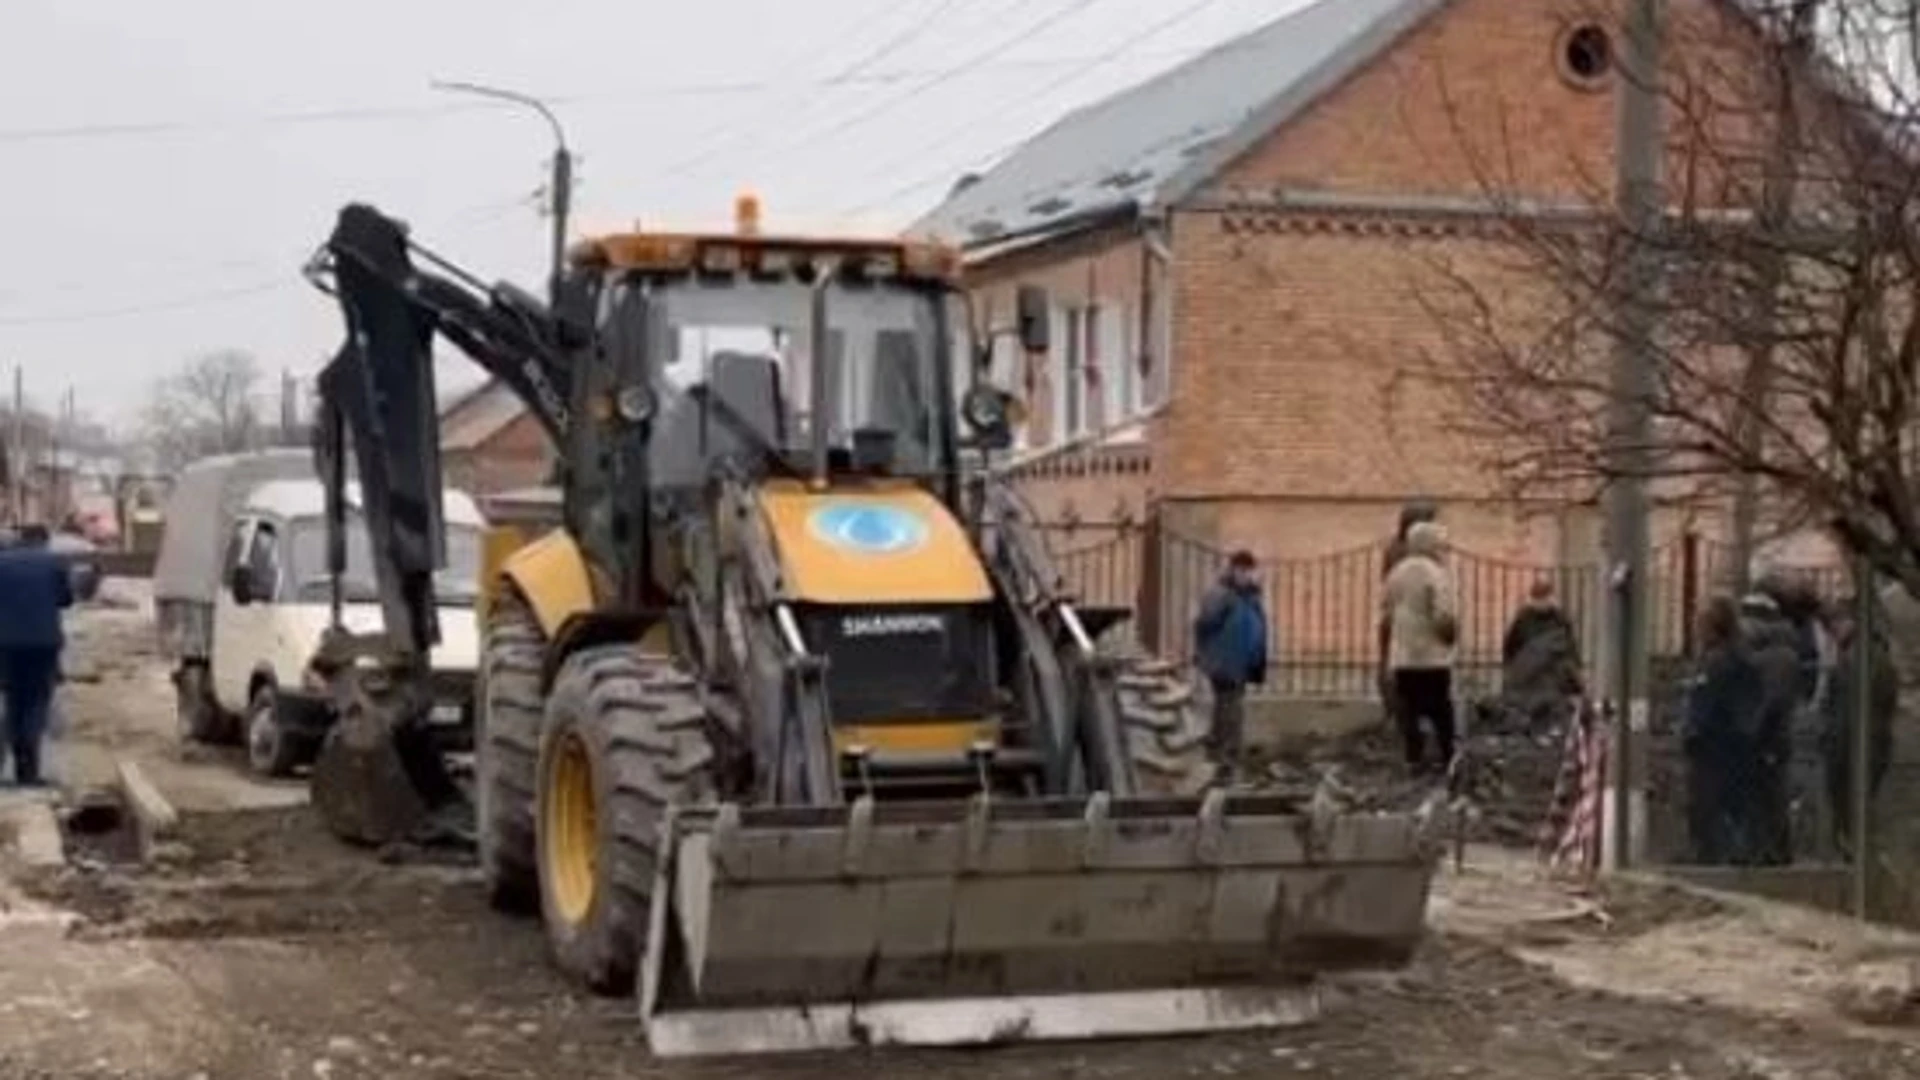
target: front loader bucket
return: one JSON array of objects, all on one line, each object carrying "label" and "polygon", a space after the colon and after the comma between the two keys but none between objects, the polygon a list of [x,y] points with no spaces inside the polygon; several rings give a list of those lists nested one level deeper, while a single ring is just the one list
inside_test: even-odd
[{"label": "front loader bucket", "polygon": [[1331,971],[1404,966],[1420,940],[1434,861],[1413,815],[1296,813],[1287,799],[1214,793],[1202,799],[1091,800],[930,805],[859,802],[840,809],[708,809],[680,812],[666,824],[668,849],[656,885],[641,998],[651,1047],[659,1055],[735,1054],[884,1044],[957,1045],[1272,1027],[1308,1021],[1318,1012],[1314,976]]}]

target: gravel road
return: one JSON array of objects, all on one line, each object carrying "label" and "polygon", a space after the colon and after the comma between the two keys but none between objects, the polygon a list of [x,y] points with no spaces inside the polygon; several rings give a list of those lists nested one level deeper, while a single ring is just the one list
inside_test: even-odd
[{"label": "gravel road", "polygon": [[186,812],[182,844],[155,866],[115,865],[109,851],[82,850],[79,864],[53,872],[11,874],[0,894],[0,1079],[536,1078],[556,1075],[676,1079],[842,1080],[851,1073],[901,1080],[1172,1080],[1179,1077],[1329,1078],[1679,1078],[1759,1080],[1920,1077],[1920,1037],[1894,1022],[1871,1028],[1848,1020],[1834,1003],[1872,978],[1897,980],[1920,943],[1897,934],[1865,935],[1841,922],[1773,909],[1749,909],[1651,886],[1619,886],[1600,896],[1577,897],[1545,881],[1524,862],[1476,848],[1464,873],[1442,872],[1428,947],[1410,972],[1337,985],[1321,1022],[1293,1032],[1104,1045],[1032,1046],[964,1053],[883,1052],[736,1062],[662,1063],[648,1059],[631,1004],[576,995],[550,972],[537,926],[487,911],[470,865],[385,864],[324,837],[294,786],[256,785],[222,754],[181,753],[173,737],[170,693],[138,598],[131,608],[90,608],[74,617],[78,680],[68,686],[64,762],[80,787],[117,753],[137,757]]}]

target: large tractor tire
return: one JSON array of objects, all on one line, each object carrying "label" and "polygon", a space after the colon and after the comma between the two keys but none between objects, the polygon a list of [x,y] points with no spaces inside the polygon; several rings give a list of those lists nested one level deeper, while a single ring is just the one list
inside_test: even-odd
[{"label": "large tractor tire", "polygon": [[534,810],[540,737],[544,719],[540,683],[545,637],[525,600],[508,589],[489,608],[478,688],[475,733],[478,848],[489,897],[495,909],[527,915],[538,911],[539,901]]},{"label": "large tractor tire", "polygon": [[1196,701],[1192,686],[1174,665],[1142,657],[1127,657],[1117,678],[1121,719],[1139,787],[1146,794],[1187,796],[1200,792],[1212,781],[1214,770],[1207,757],[1206,739],[1209,723]]},{"label": "large tractor tire", "polygon": [[538,865],[542,913],[554,957],[563,971],[593,991],[609,995],[630,994],[646,944],[650,897],[659,858],[659,826],[668,807],[710,802],[715,794],[714,756],[698,684],[667,659],[643,656],[633,647],[618,645],[584,649],[565,660],[548,700],[539,761]]}]

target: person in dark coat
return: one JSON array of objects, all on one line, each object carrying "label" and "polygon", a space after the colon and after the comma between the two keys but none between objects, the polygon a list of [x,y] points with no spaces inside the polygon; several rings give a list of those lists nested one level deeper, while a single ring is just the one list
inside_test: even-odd
[{"label": "person in dark coat", "polygon": [[1813,583],[1803,576],[1775,572],[1766,576],[1758,585],[1758,590],[1772,599],[1792,632],[1794,650],[1799,666],[1796,700],[1801,705],[1819,705],[1826,667],[1821,640],[1825,632],[1823,603]]},{"label": "person in dark coat", "polygon": [[1836,846],[1850,857],[1853,818],[1856,712],[1860,702],[1858,663],[1861,648],[1867,649],[1868,677],[1866,685],[1867,797],[1870,805],[1876,799],[1890,762],[1893,734],[1893,723],[1898,704],[1899,682],[1884,619],[1877,619],[1871,632],[1861,636],[1852,602],[1838,609],[1832,622],[1838,650],[1831,691],[1822,707],[1820,744]]},{"label": "person in dark coat", "polygon": [[1502,641],[1502,698],[1506,709],[1535,727],[1555,721],[1582,688],[1578,640],[1571,620],[1555,599],[1552,582],[1541,577],[1530,588],[1528,601],[1514,614]]},{"label": "person in dark coat", "polygon": [[1213,695],[1213,714],[1207,743],[1221,783],[1231,782],[1243,750],[1245,702],[1248,686],[1264,684],[1268,662],[1268,623],[1257,575],[1257,561],[1250,552],[1235,551],[1217,584],[1205,595],[1192,627],[1197,666],[1210,683]]},{"label": "person in dark coat", "polygon": [[1767,592],[1754,592],[1741,602],[1742,635],[1756,665],[1760,698],[1747,726],[1755,749],[1739,793],[1745,806],[1746,834],[1752,842],[1740,862],[1763,865],[1785,865],[1791,862],[1792,852],[1788,773],[1792,758],[1792,734],[1794,719],[1811,692],[1806,687],[1808,670],[1807,641]]},{"label": "person in dark coat", "polygon": [[1742,860],[1754,844],[1748,839],[1751,816],[1746,798],[1752,763],[1759,754],[1750,724],[1762,709],[1759,669],[1741,629],[1738,606],[1729,595],[1711,598],[1702,613],[1698,632],[1699,654],[1687,701],[1683,746],[1688,765],[1688,819],[1694,860],[1701,865],[1723,865]]},{"label": "person in dark coat", "polygon": [[23,786],[42,786],[41,749],[64,642],[61,612],[72,605],[71,581],[65,561],[48,550],[48,534],[43,526],[28,526],[22,530],[20,545],[0,552],[0,679],[4,679],[5,717],[16,782]]}]

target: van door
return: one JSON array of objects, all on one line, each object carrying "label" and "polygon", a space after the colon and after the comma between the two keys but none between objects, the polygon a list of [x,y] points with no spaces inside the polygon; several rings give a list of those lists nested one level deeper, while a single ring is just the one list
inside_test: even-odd
[{"label": "van door", "polygon": [[[239,714],[247,705],[249,681],[273,640],[272,609],[278,593],[278,562],[274,528],[270,522],[250,517],[237,521],[222,568],[223,579],[218,590],[214,618],[212,672],[215,696],[222,709]],[[233,587],[234,569],[243,566],[251,567],[257,591],[245,605],[240,603]]]}]

